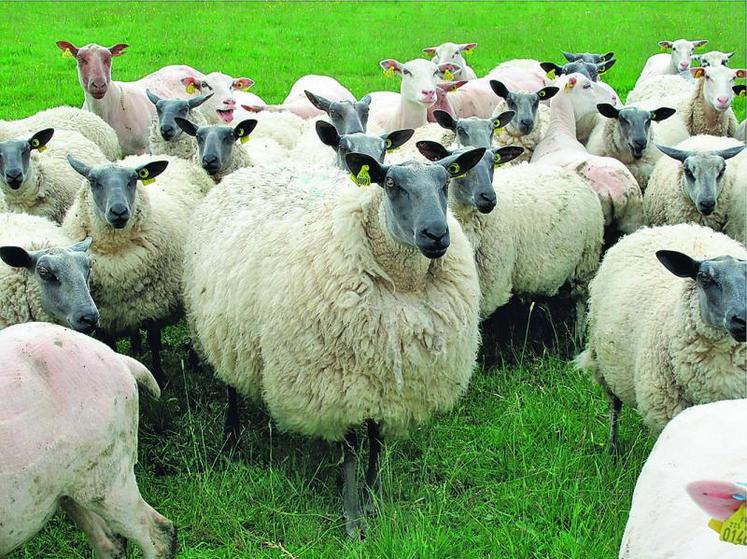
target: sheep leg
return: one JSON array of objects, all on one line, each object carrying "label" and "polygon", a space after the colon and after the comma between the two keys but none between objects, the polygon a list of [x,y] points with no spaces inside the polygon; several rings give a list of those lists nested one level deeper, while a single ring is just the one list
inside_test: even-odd
[{"label": "sheep leg", "polygon": [[142,353],[141,338],[140,329],[136,329],[130,336],[130,352],[133,357],[139,357]]},{"label": "sheep leg", "polygon": [[240,431],[240,415],[238,405],[238,396],[235,388],[229,386],[227,389],[227,402],[228,402],[224,427],[224,433],[226,448],[231,449],[235,448],[238,442]]},{"label": "sheep leg", "polygon": [[69,498],[64,498],[60,501],[62,507],[73,520],[80,530],[85,533],[97,559],[125,559],[127,540],[112,531],[100,516],[83,508],[76,502]]},{"label": "sheep leg", "polygon": [[611,401],[610,402],[610,435],[609,433],[610,441],[610,455],[617,457],[619,454],[619,443],[618,439],[619,417],[622,406],[622,401],[614,395],[610,394]]},{"label": "sheep leg", "polygon": [[380,503],[382,499],[381,490],[381,483],[379,474],[380,464],[380,457],[382,449],[383,439],[380,430],[379,424],[373,420],[367,420],[367,426],[369,445],[369,458],[365,481],[367,490],[366,512],[370,514],[375,513],[375,502]]},{"label": "sheep leg", "polygon": [[357,474],[357,462],[358,440],[357,435],[351,430],[346,435],[343,442],[343,453],[344,457],[343,466],[343,500],[344,516],[346,523],[346,529],[348,536],[359,541],[365,537],[365,523],[361,506],[358,489]]},{"label": "sheep leg", "polygon": [[149,325],[146,330],[147,334],[147,340],[151,353],[151,371],[160,386],[164,386],[164,382],[161,360],[161,330],[159,326],[153,325]]}]

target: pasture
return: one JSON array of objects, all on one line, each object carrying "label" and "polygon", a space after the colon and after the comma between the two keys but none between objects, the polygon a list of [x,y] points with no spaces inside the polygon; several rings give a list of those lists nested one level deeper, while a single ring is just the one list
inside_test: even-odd
[{"label": "pasture", "polygon": [[[138,480],[145,499],[179,527],[180,557],[213,559],[237,557],[336,558],[344,557],[433,558],[472,557],[594,559],[616,556],[636,478],[653,442],[635,414],[626,408],[621,425],[622,454],[616,462],[607,453],[607,401],[593,380],[573,368],[568,359],[567,343],[540,351],[520,344],[501,349],[504,363],[475,372],[469,392],[452,412],[434,418],[405,441],[388,442],[382,467],[384,498],[363,542],[349,542],[344,532],[339,493],[340,447],[279,432],[261,408],[242,400],[243,433],[235,453],[222,448],[226,388],[205,368],[191,366],[185,350],[187,328],[183,323],[165,330],[165,368],[169,381],[159,403],[142,396]],[[745,67],[744,36],[747,9],[744,2],[613,2],[399,3],[370,2],[300,3],[192,3],[164,2],[142,4],[5,4],[0,30],[0,69],[6,80],[0,97],[0,119],[17,119],[48,107],[66,104],[80,106],[83,100],[72,60],[61,57],[54,41],[129,43],[128,52],[114,62],[113,79],[132,80],[167,64],[184,63],[206,72],[216,70],[256,80],[252,91],[272,103],[280,103],[297,76],[314,73],[333,75],[359,97],[372,90],[398,90],[399,81],[383,77],[378,61],[389,57],[404,61],[420,56],[422,48],[448,41],[479,42],[470,61],[479,76],[511,57],[560,62],[560,50],[600,52],[615,51],[618,62],[604,78],[624,98],[659,39],[709,39],[709,49],[737,50],[730,66]],[[92,558],[85,540],[68,519],[57,515],[36,538],[10,558]],[[738,119],[745,118],[744,97],[734,102]]]}]

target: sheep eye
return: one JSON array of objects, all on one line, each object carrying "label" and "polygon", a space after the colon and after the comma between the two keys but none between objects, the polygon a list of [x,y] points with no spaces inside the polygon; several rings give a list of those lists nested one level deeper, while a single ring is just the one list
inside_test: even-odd
[{"label": "sheep eye", "polygon": [[591,84],[590,83],[586,83],[583,87],[583,89],[589,89],[591,88]]},{"label": "sheep eye", "polygon": [[407,76],[411,76],[412,74],[409,70],[405,69],[404,71],[403,69],[403,74]]},{"label": "sheep eye", "polygon": [[47,268],[43,267],[39,267],[37,270],[41,278],[46,281],[56,281],[56,278],[52,272]]},{"label": "sheep eye", "polygon": [[706,272],[700,271],[697,275],[697,279],[705,286],[713,286],[718,285],[716,281],[711,275]]}]

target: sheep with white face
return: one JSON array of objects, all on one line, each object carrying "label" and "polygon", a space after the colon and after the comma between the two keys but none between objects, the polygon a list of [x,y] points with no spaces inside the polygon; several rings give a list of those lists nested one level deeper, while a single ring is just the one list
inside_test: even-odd
[{"label": "sheep with white face", "polygon": [[476,74],[472,68],[468,65],[464,57],[465,54],[471,53],[473,49],[477,46],[477,43],[466,43],[460,44],[449,42],[434,47],[430,47],[423,49],[424,53],[432,57],[430,60],[436,64],[447,63],[452,63],[461,67],[460,71],[454,73],[454,78],[467,80],[477,78]]}]

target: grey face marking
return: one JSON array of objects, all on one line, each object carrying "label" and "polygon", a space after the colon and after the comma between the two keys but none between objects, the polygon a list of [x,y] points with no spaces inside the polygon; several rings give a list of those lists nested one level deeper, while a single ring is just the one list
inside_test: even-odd
[{"label": "grey face marking", "polygon": [[198,145],[198,160],[205,171],[212,176],[216,175],[228,168],[236,142],[239,138],[247,137],[257,125],[257,120],[253,119],[244,120],[235,127],[221,125],[205,126],[198,127],[189,121],[176,116],[175,122],[187,134],[196,137]]},{"label": "grey face marking", "polygon": [[667,269],[677,276],[696,280],[701,318],[708,325],[727,332],[738,342],[745,342],[747,338],[746,320],[747,294],[747,261],[728,256],[721,256],[701,261],[695,260],[684,254],[676,251],[661,250],[656,253],[657,257]]},{"label": "grey face marking", "polygon": [[637,159],[641,158],[648,145],[650,133],[651,122],[664,120],[675,113],[675,109],[664,107],[652,111],[631,107],[626,107],[618,109],[607,103],[597,105],[600,114],[608,118],[617,119],[622,137],[630,151],[632,156]]},{"label": "grey face marking", "polygon": [[664,146],[657,146],[663,153],[682,162],[683,174],[683,189],[697,210],[703,215],[708,216],[716,209],[717,201],[723,187],[723,176],[726,169],[726,160],[739,154],[746,148],[743,144],[735,147],[717,151],[703,152],[686,151]]},{"label": "grey face marking", "polygon": [[554,71],[556,75],[568,75],[574,73],[580,73],[593,81],[598,81],[598,76],[606,72],[616,63],[616,59],[611,59],[597,63],[591,63],[580,59],[572,62],[569,62],[562,66],[549,62],[543,62],[539,65],[547,72]]},{"label": "grey face marking", "polygon": [[150,101],[155,105],[159,122],[159,130],[162,137],[165,141],[170,141],[175,139],[181,135],[182,131],[175,121],[176,117],[186,119],[191,115],[191,110],[201,105],[213,96],[213,92],[207,95],[186,99],[161,99],[147,88],[146,93]]},{"label": "grey face marking", "polygon": [[[471,170],[462,175],[452,179],[450,189],[453,198],[462,205],[475,207],[480,213],[490,213],[496,206],[496,195],[493,183],[495,165],[501,165],[514,159],[523,153],[524,148],[516,146],[508,146],[495,149],[487,149],[482,157]],[[417,142],[417,147],[423,156],[432,161],[446,160],[451,157],[457,157],[470,150],[464,149],[450,151],[437,142],[427,141]]]},{"label": "grey face marking", "polygon": [[339,169],[347,170],[345,156],[349,153],[358,153],[370,156],[382,164],[387,151],[396,149],[412,137],[414,130],[410,129],[401,130],[377,136],[360,133],[356,133],[339,135],[332,124],[322,121],[316,121],[316,132],[323,143],[333,148],[337,154],[336,164]]},{"label": "grey face marking", "polygon": [[380,185],[386,193],[385,213],[390,234],[400,243],[418,248],[423,255],[429,258],[437,258],[444,255],[450,243],[449,231],[446,212],[447,202],[447,191],[449,180],[467,172],[480,160],[485,152],[485,148],[478,148],[440,161],[434,165],[426,165],[413,162],[408,162],[400,165],[384,166],[372,158],[363,154],[351,153],[347,155],[346,162],[353,175],[358,175],[363,165],[367,165],[371,181]]},{"label": "grey face marking", "polygon": [[19,190],[28,178],[32,150],[43,150],[54,134],[54,129],[50,128],[39,131],[27,139],[16,139],[0,142],[0,175],[3,186],[13,190]]},{"label": "grey face marking", "polygon": [[327,113],[332,123],[341,135],[357,133],[365,133],[368,119],[371,97],[367,95],[357,102],[353,103],[346,101],[331,101],[321,96],[312,93],[308,91],[304,91],[307,97],[312,104],[319,109]]},{"label": "grey face marking", "polygon": [[490,85],[495,93],[506,101],[508,109],[514,112],[514,116],[511,122],[516,129],[523,135],[527,135],[533,131],[535,125],[537,112],[540,101],[544,101],[548,100],[558,93],[559,88],[555,87],[546,87],[532,93],[524,92],[510,92],[506,86],[501,82],[497,80],[491,80]]},{"label": "grey face marking", "polygon": [[570,62],[581,61],[596,65],[597,64],[610,60],[614,58],[614,52],[608,52],[604,54],[584,53],[574,53],[562,51],[563,56]]},{"label": "grey face marking", "polygon": [[456,119],[447,112],[442,110],[435,110],[432,114],[441,127],[454,131],[456,135],[457,142],[463,146],[490,148],[495,130],[504,127],[510,122],[514,115],[514,111],[507,111],[493,118],[487,119],[476,117],[472,117]]},{"label": "grey face marking", "polygon": [[20,247],[10,246],[0,247],[0,257],[8,266],[26,269],[38,286],[42,308],[59,323],[80,332],[91,333],[98,325],[99,313],[90,295],[88,280],[90,275],[91,263],[86,253],[91,243],[91,238],[66,248],[54,248],[35,251],[27,251]]},{"label": "grey face marking", "polygon": [[71,166],[88,181],[98,215],[115,229],[125,228],[134,212],[137,181],[153,179],[164,171],[168,165],[168,161],[153,161],[136,168],[132,168],[111,164],[90,167],[68,155],[68,160]]}]

